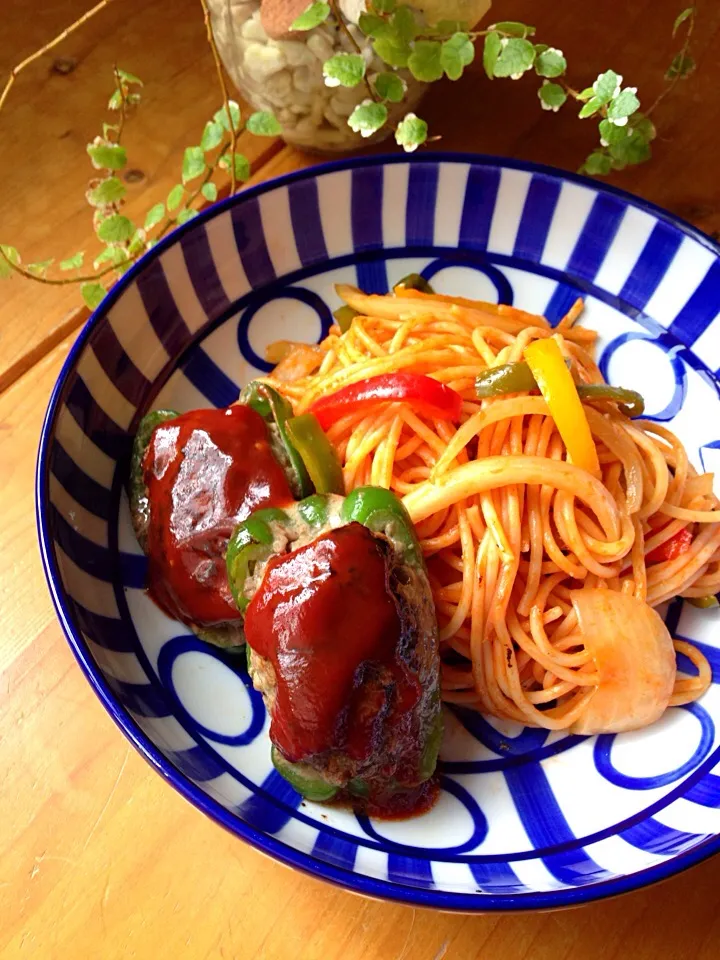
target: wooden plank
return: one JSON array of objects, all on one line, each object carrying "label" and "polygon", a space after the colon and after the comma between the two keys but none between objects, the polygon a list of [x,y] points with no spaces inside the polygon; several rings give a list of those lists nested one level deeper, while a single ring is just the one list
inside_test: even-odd
[{"label": "wooden plank", "polygon": [[[62,56],[76,56],[79,65],[67,77],[48,72],[53,59],[42,60],[18,80],[1,120],[6,175],[0,180],[0,206],[3,210],[2,239],[21,246],[26,259],[42,259],[51,251],[66,255],[79,247],[96,250],[83,193],[88,175],[84,147],[101,123],[110,65],[114,59],[146,78],[145,103],[129,126],[127,139],[132,168],[142,171],[143,180],[130,185],[129,212],[141,215],[176,182],[183,147],[198,139],[203,123],[219,104],[216,83],[195,0],[177,0],[170,18],[160,0],[153,0],[128,17],[126,5],[116,2],[61,47]],[[535,94],[536,80],[488,82],[477,61],[459,83],[434,85],[419,111],[443,137],[429,149],[469,150],[517,156],[574,170],[596,141],[595,121],[579,122],[572,107],[552,116],[540,110]],[[615,175],[612,181],[670,209],[710,233],[720,232],[720,181],[707,157],[713,157],[720,123],[720,99],[715,95],[720,69],[714,50],[720,38],[720,4],[703,8],[694,50],[700,65],[697,74],[665,101],[658,114],[661,134],[651,163]],[[530,0],[507,1],[503,14],[538,23],[538,38],[547,39],[567,52],[573,80],[582,85],[610,64],[636,85],[648,103],[662,88],[662,74],[674,48],[669,36],[676,0],[616,2],[617,17],[603,17],[590,6],[586,18],[578,7],[537,6]],[[84,316],[71,314],[80,301],[76,287],[46,288],[28,280],[3,284],[0,305],[0,390],[63,338]],[[30,32],[19,13],[0,36],[0,62],[14,62],[19,51],[28,52],[80,13],[86,0],[63,0],[59,8],[39,12]],[[244,136],[243,146],[256,167],[255,179],[314,163],[320,158],[287,149],[266,172],[263,165],[280,149],[276,142]],[[158,58],[155,38],[162,37],[163,56]],[[372,152],[394,148],[384,143]]]},{"label": "wooden plank", "polygon": [[[144,79],[143,102],[126,126],[128,215],[142,222],[149,207],[165,198],[170,188],[179,181],[183,149],[199,140],[204,125],[222,102],[197,0],[175,0],[171,16],[166,3],[155,0],[135,6],[116,0],[63,44],[19,75],[0,118],[3,175],[0,179],[0,242],[16,245],[26,263],[54,256],[60,259],[84,248],[88,262],[101,251],[92,229],[92,212],[85,200],[85,190],[93,172],[85,148],[109,117],[104,105],[113,87],[112,66],[114,62]],[[74,313],[82,303],[77,286],[47,286],[17,277],[0,285],[0,390],[4,389],[78,325],[85,315]],[[63,0],[49,8],[40,4],[30,18],[22,12],[28,8],[18,2],[0,32],[0,76],[22,57],[34,51],[87,9],[88,0]],[[278,141],[241,134],[240,147],[256,170],[279,149]],[[73,58],[77,66],[64,76],[51,69],[56,57]]]}]

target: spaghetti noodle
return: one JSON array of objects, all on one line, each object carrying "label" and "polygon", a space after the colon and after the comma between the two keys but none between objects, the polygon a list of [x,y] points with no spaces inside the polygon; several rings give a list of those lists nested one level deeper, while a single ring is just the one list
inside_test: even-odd
[{"label": "spaghetti noodle", "polygon": [[[619,630],[630,609],[610,596],[635,598],[652,608],[676,596],[702,598],[720,591],[720,503],[712,491],[712,475],[695,472],[680,441],[658,423],[625,417],[617,403],[597,398],[581,403],[599,461],[599,476],[574,464],[545,397],[531,390],[479,400],[474,383],[487,369],[521,362],[529,345],[552,337],[578,385],[604,382],[592,356],[596,332],[574,325],[583,306],[579,301],[553,331],[545,319],[516,309],[398,288],[395,295],[380,297],[342,286],[338,293],[357,312],[345,334],[335,325],[318,349],[290,350],[268,381],[293,403],[296,415],[308,411],[318,399],[367,378],[402,371],[427,375],[462,395],[460,422],[426,416],[411,403],[395,402],[347,412],[326,429],[342,465],[346,491],[367,483],[388,488],[403,497],[426,555],[440,629],[443,699],[537,727],[589,731],[624,728],[602,718],[599,692],[622,667],[617,643],[594,643],[582,620],[600,599],[612,610],[602,631]],[[702,653],[682,640],[674,648],[689,657],[699,671],[695,677],[676,678],[674,665],[664,705],[687,703],[704,693],[710,682],[710,669]],[[596,694],[594,720],[584,719]]]}]

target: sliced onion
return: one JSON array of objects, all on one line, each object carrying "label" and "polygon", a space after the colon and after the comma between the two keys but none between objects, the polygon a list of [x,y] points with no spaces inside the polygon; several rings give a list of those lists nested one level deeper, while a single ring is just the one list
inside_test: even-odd
[{"label": "sliced onion", "polygon": [[676,668],[673,641],[662,619],[649,605],[635,597],[606,589],[583,589],[571,592],[570,596],[577,615],[585,647],[592,656],[600,681],[584,712],[571,728],[571,732],[581,734],[615,733],[645,727],[659,718],[668,706],[675,682]]}]

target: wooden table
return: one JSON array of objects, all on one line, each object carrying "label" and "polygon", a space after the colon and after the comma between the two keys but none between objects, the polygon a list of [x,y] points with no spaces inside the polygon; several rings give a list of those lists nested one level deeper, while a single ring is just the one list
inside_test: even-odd
[{"label": "wooden table", "polygon": [[[472,917],[446,915],[362,899],[279,866],[214,825],[172,791],[131,749],[96,700],[65,643],[45,586],[36,544],[33,498],[33,474],[38,435],[49,392],[81,322],[75,288],[50,288],[16,280],[0,285],[0,474],[3,497],[0,549],[0,954],[4,958],[236,958],[244,960],[464,960],[475,957],[496,960],[716,958],[720,939],[720,858],[654,888],[576,910],[548,914]],[[218,101],[196,0],[132,4],[118,0],[54,53],[78,62],[68,76],[52,70],[53,55],[39,62],[18,81],[0,121],[0,240],[21,246],[27,260],[92,248],[92,235],[83,193],[88,174],[83,147],[99,127],[112,60],[147,79],[146,103],[127,134],[134,176],[131,204],[137,212],[148,208],[174,184],[183,146],[193,142]],[[716,160],[720,143],[720,71],[716,50],[720,35],[720,9],[706,2],[695,50],[701,70],[663,105],[654,162],[616,177],[615,181],[691,220],[710,233],[720,231],[720,185]],[[495,0],[496,17],[537,22],[538,36],[562,48],[585,82],[611,65],[650,98],[660,89],[662,70],[670,55],[670,24],[681,5],[672,0],[615,0],[611,3],[535,4],[528,0]],[[593,131],[568,114],[541,114],[530,82],[487,82],[476,69],[454,88],[445,83],[429,95],[424,113],[443,134],[442,147],[507,154],[575,168],[592,141]],[[6,0],[0,32],[1,74],[83,12],[86,0],[58,0],[52,5]],[[308,164],[311,159],[274,141],[246,141],[259,180]]]}]

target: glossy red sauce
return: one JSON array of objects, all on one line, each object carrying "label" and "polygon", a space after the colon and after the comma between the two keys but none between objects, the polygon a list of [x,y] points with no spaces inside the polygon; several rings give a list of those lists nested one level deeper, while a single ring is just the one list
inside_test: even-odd
[{"label": "glossy red sauce", "polygon": [[150,519],[148,531],[149,593],[158,605],[171,616],[187,623],[207,626],[240,618],[227,581],[224,554],[235,525],[257,508],[286,504],[293,499],[285,474],[272,453],[266,427],[260,415],[247,406],[239,405],[223,409],[204,409],[193,411],[159,425],[153,433],[144,458],[143,473],[150,505]]},{"label": "glossy red sauce", "polygon": [[402,627],[395,600],[388,583],[387,548],[359,523],[352,523],[324,535],[291,553],[270,559],[262,581],[245,615],[246,638],[254,651],[274,664],[278,693],[272,713],[270,736],[288,760],[295,762],[330,749],[338,748],[359,762],[369,758],[382,733],[382,725],[391,722],[394,715],[409,714],[421,694],[417,678],[396,655]]}]

